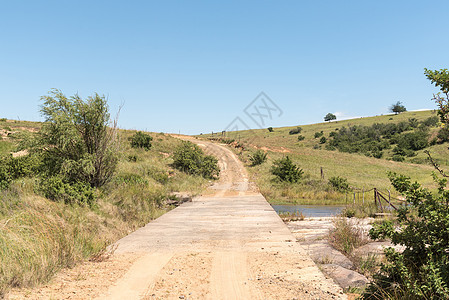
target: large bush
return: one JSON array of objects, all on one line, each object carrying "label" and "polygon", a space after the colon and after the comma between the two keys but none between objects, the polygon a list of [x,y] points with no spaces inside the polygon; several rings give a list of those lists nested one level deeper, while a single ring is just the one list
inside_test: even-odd
[{"label": "large bush", "polygon": [[40,140],[37,147],[44,157],[45,176],[60,176],[65,183],[86,183],[94,187],[102,186],[112,177],[117,167],[116,124],[111,122],[105,97],[95,94],[84,101],[77,95],[67,98],[60,90],[52,90],[49,95],[41,98],[44,102],[41,109],[41,113],[45,118],[40,135]]},{"label": "large bush", "polygon": [[151,148],[151,144],[152,138],[150,135],[140,131],[138,131],[129,139],[133,148],[142,148],[146,150],[147,151]]},{"label": "large bush", "polygon": [[218,165],[218,160],[214,157],[209,155],[205,155],[203,151],[196,145],[190,142],[182,142],[182,144],[175,150],[173,158],[174,159],[173,166],[178,169],[189,174],[199,175],[205,178],[213,179],[218,177],[220,171]]},{"label": "large bush", "polygon": [[83,205],[85,204],[91,206],[95,203],[97,197],[93,188],[89,184],[81,182],[69,183],[65,182],[61,177],[57,176],[53,176],[42,179],[39,185],[40,190],[46,198],[56,201],[60,201],[66,204],[79,204]]},{"label": "large bush", "polygon": [[303,170],[301,169],[292,162],[288,156],[287,157],[280,159],[276,160],[273,164],[271,168],[271,173],[277,177],[280,181],[283,181],[293,183],[297,182],[301,179],[303,174]]}]

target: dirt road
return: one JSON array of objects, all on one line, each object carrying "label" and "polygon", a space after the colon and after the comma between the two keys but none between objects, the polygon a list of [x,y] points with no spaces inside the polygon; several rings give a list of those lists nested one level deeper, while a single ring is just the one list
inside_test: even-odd
[{"label": "dirt road", "polygon": [[[249,183],[246,171],[241,163],[231,151],[223,146],[201,141],[191,140],[220,159],[221,177],[204,195],[184,204],[122,239],[112,246],[117,247],[111,260],[100,263],[87,263],[59,275],[52,284],[27,294],[27,298],[102,299],[302,299],[344,299],[341,289],[329,279],[325,277],[298,243],[285,225],[260,193]],[[14,298],[24,296],[17,293]]]}]

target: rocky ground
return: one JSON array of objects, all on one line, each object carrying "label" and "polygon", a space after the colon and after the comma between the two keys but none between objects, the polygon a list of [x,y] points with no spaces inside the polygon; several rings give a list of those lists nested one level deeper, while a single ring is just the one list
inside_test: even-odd
[{"label": "rocky ground", "polygon": [[[330,230],[334,228],[334,223],[335,217],[328,218],[307,218],[303,220],[287,222],[287,226],[300,244],[307,251],[309,255],[325,274],[330,277],[343,288],[347,290],[351,288],[362,288],[369,282],[369,278],[359,272],[357,267],[354,263],[354,258],[363,258],[375,256],[377,260],[382,259],[384,248],[393,246],[389,241],[371,241],[360,247],[353,250],[351,259],[335,249],[330,245],[327,238]],[[348,222],[360,230],[365,238],[368,239],[368,231],[372,228],[373,218],[358,219],[356,218],[347,218]]]}]

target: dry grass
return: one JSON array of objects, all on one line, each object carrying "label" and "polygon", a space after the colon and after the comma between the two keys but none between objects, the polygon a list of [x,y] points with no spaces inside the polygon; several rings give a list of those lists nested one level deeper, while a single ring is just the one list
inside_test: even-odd
[{"label": "dry grass", "polygon": [[362,230],[357,226],[352,225],[346,218],[342,217],[338,217],[334,219],[334,229],[330,230],[328,237],[329,242],[333,247],[347,256],[349,256],[352,254],[353,250],[368,243],[370,239],[364,235]]},{"label": "dry grass", "polygon": [[[170,155],[180,141],[167,135],[151,133],[153,140],[153,146],[150,151],[131,148],[127,139],[135,132],[122,130],[120,134],[121,146],[121,157],[115,178],[96,192],[99,194],[97,205],[92,208],[74,205],[70,206],[45,199],[35,192],[36,178],[26,178],[15,181],[8,190],[0,191],[0,299],[12,287],[31,287],[47,281],[61,268],[70,267],[85,259],[103,259],[107,254],[103,252],[106,246],[142,226],[171,208],[164,205],[165,200],[175,191],[187,192],[194,195],[200,193],[209,182],[205,179],[188,175],[172,169]],[[126,178],[126,174],[131,174],[140,179],[136,182],[127,182],[119,179]],[[129,160],[129,156],[136,156],[136,162]]]}]

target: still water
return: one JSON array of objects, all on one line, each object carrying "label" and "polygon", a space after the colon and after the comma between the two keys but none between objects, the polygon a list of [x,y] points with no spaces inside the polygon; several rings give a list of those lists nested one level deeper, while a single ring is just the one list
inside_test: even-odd
[{"label": "still water", "polygon": [[292,213],[297,212],[301,212],[306,217],[327,217],[334,216],[340,213],[346,206],[323,205],[272,205],[273,208],[277,213],[282,212],[290,212]]}]

